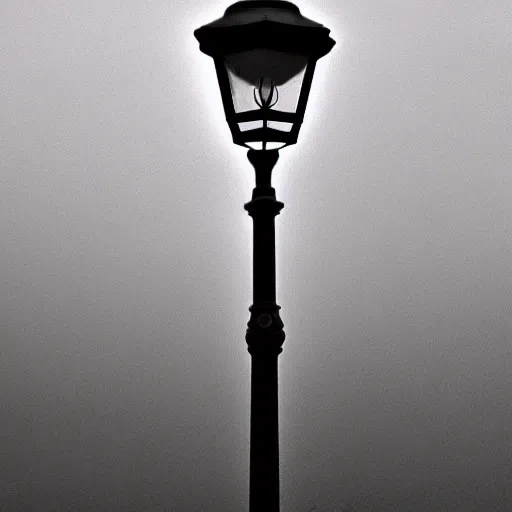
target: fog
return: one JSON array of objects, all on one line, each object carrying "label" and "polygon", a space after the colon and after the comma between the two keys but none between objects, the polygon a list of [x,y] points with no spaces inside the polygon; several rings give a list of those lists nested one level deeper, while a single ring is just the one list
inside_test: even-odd
[{"label": "fog", "polygon": [[[255,176],[244,149],[232,144],[211,59],[200,52],[192,31],[222,15],[229,3],[188,0],[45,2],[4,0],[0,8],[2,85],[0,89],[0,419],[0,511],[5,512],[234,512],[248,509],[250,362],[244,337],[252,295],[252,223],[242,205],[250,199]],[[504,1],[309,0],[296,2],[304,15],[329,27],[337,46],[319,62],[298,144],[282,150],[272,183],[285,207],[276,220],[278,301],[287,336],[280,359],[281,511],[287,512],[475,512],[512,510],[512,402],[511,235],[512,78],[510,4]]]}]

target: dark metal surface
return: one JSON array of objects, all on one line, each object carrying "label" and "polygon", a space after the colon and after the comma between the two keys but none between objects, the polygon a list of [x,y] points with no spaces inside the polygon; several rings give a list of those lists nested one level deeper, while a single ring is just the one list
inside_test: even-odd
[{"label": "dark metal surface", "polygon": [[246,339],[252,360],[251,377],[251,428],[250,469],[250,512],[279,512],[279,443],[278,420],[278,356],[285,339],[284,326],[279,314],[280,307],[276,303],[275,246],[275,217],[285,205],[275,199],[275,191],[271,184],[271,172],[279,157],[278,150],[264,152],[249,150],[248,157],[256,172],[256,184],[251,201],[245,204],[245,208],[253,219],[254,237],[253,258],[253,304],[249,309],[251,314],[246,335]]},{"label": "dark metal surface", "polygon": [[330,51],[336,42],[329,37],[330,30],[319,23],[302,16],[297,6],[290,2],[279,0],[270,1],[254,0],[244,0],[236,3],[227,8],[223,17],[218,19],[195,30],[194,34],[200,44],[201,51],[213,57],[244,51],[260,47],[267,47],[277,50],[306,55],[319,59]]}]

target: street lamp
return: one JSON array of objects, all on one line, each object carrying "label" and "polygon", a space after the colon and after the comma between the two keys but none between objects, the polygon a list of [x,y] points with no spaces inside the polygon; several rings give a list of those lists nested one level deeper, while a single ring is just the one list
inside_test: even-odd
[{"label": "street lamp", "polygon": [[251,200],[244,207],[253,219],[254,244],[253,249],[253,304],[249,309],[251,314],[245,338],[252,361],[251,376],[250,491],[249,512],[279,512],[278,392],[277,358],[281,352],[285,337],[276,299],[275,256],[275,217],[285,205],[276,200],[275,191],[271,184],[271,174],[279,156],[279,149],[296,143],[303,119],[317,61],[331,50],[335,43],[329,36],[330,30],[320,24],[302,16],[297,6],[290,2],[281,0],[242,0],[228,7],[223,17],[197,29],[194,34],[200,44],[200,51],[213,58],[227,121],[235,144],[249,148],[248,157],[256,172],[256,183]]}]

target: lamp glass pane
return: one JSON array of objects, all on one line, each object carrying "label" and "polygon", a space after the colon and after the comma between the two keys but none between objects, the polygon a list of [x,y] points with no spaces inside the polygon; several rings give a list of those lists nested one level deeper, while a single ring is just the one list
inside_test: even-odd
[{"label": "lamp glass pane", "polygon": [[267,124],[268,127],[274,129],[281,131],[288,132],[290,132],[294,124],[290,123],[277,121],[268,121]]},{"label": "lamp glass pane", "polygon": [[266,145],[266,149],[269,150],[273,150],[280,149],[286,145],[285,143],[279,142],[267,142]]},{"label": "lamp glass pane", "polygon": [[[281,142],[267,142],[266,145],[266,150],[272,150],[279,149],[283,148],[286,144]],[[252,149],[260,151],[263,150],[263,143],[261,142],[247,142],[247,146],[251,148]]]},{"label": "lamp glass pane", "polygon": [[240,131],[244,131],[262,128],[264,124],[262,120],[257,120],[259,121],[254,121],[244,122],[238,123]]},{"label": "lamp glass pane", "polygon": [[256,49],[250,51],[232,54],[225,56],[225,63],[228,74],[235,113],[259,109],[262,105],[266,105],[270,108],[284,112],[295,112],[296,110],[308,57],[301,55],[291,54],[265,49]]}]

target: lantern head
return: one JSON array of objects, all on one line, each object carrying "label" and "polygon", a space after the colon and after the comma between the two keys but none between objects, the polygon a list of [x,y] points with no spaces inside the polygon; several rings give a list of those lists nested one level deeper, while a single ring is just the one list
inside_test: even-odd
[{"label": "lantern head", "polygon": [[303,119],[317,60],[327,54],[336,43],[329,37],[330,30],[322,25],[302,16],[298,7],[290,2],[281,0],[242,0],[228,7],[223,17],[196,30],[194,34],[200,44],[200,50],[214,59],[215,65],[226,117],[235,144],[258,150],[269,150],[278,149],[296,143]]}]

